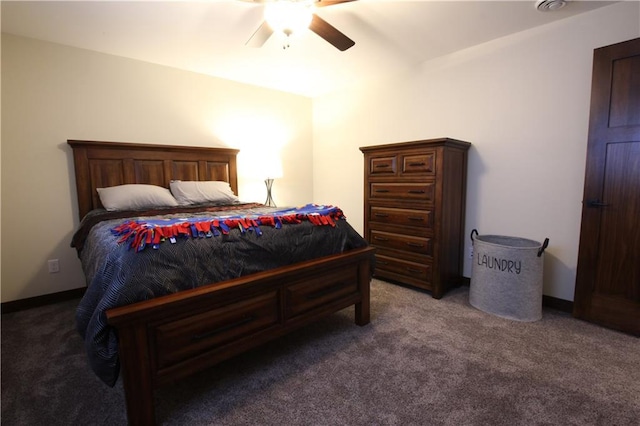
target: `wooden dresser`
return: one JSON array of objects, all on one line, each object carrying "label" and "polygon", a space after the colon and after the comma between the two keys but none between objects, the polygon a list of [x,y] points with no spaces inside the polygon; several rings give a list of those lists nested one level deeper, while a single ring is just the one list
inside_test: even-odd
[{"label": "wooden dresser", "polygon": [[467,153],[471,143],[445,138],[361,147],[365,159],[364,212],[364,226],[365,238],[377,248],[375,274],[378,278],[410,285],[431,291],[433,298],[441,298],[450,287],[460,285],[462,278],[467,162]]}]

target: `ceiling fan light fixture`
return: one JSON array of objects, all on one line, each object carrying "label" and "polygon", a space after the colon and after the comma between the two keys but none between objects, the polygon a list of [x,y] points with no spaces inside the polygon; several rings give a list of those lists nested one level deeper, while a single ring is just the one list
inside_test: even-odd
[{"label": "ceiling fan light fixture", "polygon": [[265,22],[276,32],[281,32],[287,35],[294,33],[298,33],[310,27],[313,16],[313,10],[311,4],[305,1],[287,0],[278,0],[266,4],[264,14]]}]

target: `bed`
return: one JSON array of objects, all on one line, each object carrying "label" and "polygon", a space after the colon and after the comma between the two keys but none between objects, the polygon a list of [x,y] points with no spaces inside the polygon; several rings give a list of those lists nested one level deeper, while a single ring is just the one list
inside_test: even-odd
[{"label": "bed", "polygon": [[[201,229],[183,244],[215,244],[215,238],[242,239],[253,243],[263,237],[265,242],[284,237],[295,228],[309,234],[330,235],[330,228],[341,228],[348,233],[330,252],[308,253],[301,258],[277,255],[267,267],[244,260],[240,271],[231,271],[213,280],[204,272],[197,277],[207,280],[196,285],[184,278],[163,294],[149,291],[152,285],[136,293],[137,299],[105,304],[91,300],[103,297],[110,282],[105,278],[96,279],[105,269],[98,262],[88,266],[83,262],[88,287],[78,310],[78,318],[102,318],[104,328],[94,334],[110,342],[117,350],[115,365],[123,384],[129,425],[155,424],[154,389],[167,385],[350,306],[354,306],[355,324],[362,326],[370,322],[369,290],[374,251],[339,215],[327,218],[327,223],[308,223],[313,214],[285,216],[302,222],[294,226],[286,226],[281,211],[270,211],[266,206],[253,203],[238,203],[230,206],[207,206],[196,213],[197,217],[234,219],[236,225],[224,235],[211,238],[210,232],[217,232],[212,225],[205,238]],[[168,188],[172,181],[199,182],[227,182],[230,189],[237,195],[237,149],[69,140],[73,153],[79,217],[82,225],[73,238],[80,257],[100,229],[109,228],[114,236],[131,224],[142,224],[151,228],[154,219],[178,221],[191,207],[176,206],[167,211],[105,212],[97,188],[114,187],[127,184],[146,184]],[[122,238],[112,251],[130,252],[122,263],[129,265],[141,263],[140,271],[149,269],[144,256],[166,255],[174,249],[167,238],[141,250],[139,243],[125,247]],[[266,218],[282,218],[282,226],[265,226]],[[167,273],[163,272],[145,281],[166,281]],[[95,212],[105,216],[86,226]],[[246,224],[242,220],[257,217],[265,220]],[[88,343],[85,323],[78,327]],[[256,261],[267,250],[253,251]],[[331,206],[331,214],[342,213]],[[275,252],[282,253],[282,246],[276,246]],[[111,247],[105,257],[112,259]],[[311,209],[325,207],[309,205]]]}]

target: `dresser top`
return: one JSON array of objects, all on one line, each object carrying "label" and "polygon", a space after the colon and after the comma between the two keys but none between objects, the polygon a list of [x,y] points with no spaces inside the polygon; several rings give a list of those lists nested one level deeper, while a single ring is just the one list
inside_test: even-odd
[{"label": "dresser top", "polygon": [[449,146],[461,149],[469,149],[471,143],[459,140],[448,138],[435,138],[437,139],[419,140],[407,142],[394,143],[370,146],[362,147],[359,148],[363,153],[368,151],[390,149],[398,150],[400,149],[417,148],[426,147]]}]

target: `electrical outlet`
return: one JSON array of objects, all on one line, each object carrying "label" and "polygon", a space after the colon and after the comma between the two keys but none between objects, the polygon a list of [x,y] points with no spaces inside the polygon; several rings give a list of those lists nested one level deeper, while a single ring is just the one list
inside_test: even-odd
[{"label": "electrical outlet", "polygon": [[473,246],[472,244],[469,248],[469,258],[472,259],[473,257]]},{"label": "electrical outlet", "polygon": [[59,260],[57,259],[51,259],[49,260],[48,261],[48,272],[51,273],[57,273],[60,271],[59,266]]}]

